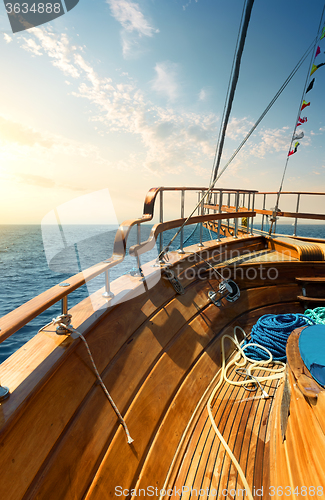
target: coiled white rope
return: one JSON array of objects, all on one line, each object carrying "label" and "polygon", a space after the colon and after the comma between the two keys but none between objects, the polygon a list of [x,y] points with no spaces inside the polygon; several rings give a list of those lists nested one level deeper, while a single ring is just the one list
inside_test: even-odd
[{"label": "coiled white rope", "polygon": [[[221,339],[221,346],[222,364],[220,377],[219,381],[211,394],[207,404],[208,414],[214,430],[225,449],[238,472],[249,500],[254,500],[253,495],[243,471],[229,446],[216,425],[212,412],[211,404],[216,393],[224,380],[230,384],[240,386],[251,384],[254,379],[261,382],[278,379],[284,377],[285,363],[273,361],[272,353],[265,347],[259,345],[257,346],[266,351],[269,356],[268,360],[255,361],[246,356],[244,351],[247,346],[258,345],[253,343],[241,347],[236,334],[238,328],[246,336],[244,330],[237,325],[234,329],[234,336],[224,335]],[[252,363],[247,369],[247,374],[251,379],[239,381],[230,380],[227,376],[229,369],[234,365],[241,368],[245,367],[248,362]],[[234,358],[226,366],[225,355],[225,351],[224,344],[226,338],[234,343],[238,351]],[[260,377],[252,376],[251,372],[260,368],[262,366],[266,370],[274,374]],[[271,368],[267,366],[270,363],[281,365],[279,369]],[[266,391],[262,390],[262,398],[267,399],[269,396]]]}]

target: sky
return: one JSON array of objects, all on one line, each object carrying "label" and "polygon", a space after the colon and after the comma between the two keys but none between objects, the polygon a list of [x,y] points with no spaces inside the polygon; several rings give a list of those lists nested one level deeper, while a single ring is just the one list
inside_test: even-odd
[{"label": "sky", "polygon": [[[38,224],[54,210],[86,195],[87,199],[102,189],[108,189],[119,222],[141,216],[145,193],[153,186],[208,186],[244,0],[80,0],[77,6],[65,15],[42,26],[12,34],[4,5],[0,3],[0,47],[1,69],[0,120],[0,224]],[[323,0],[255,0],[241,66],[241,70],[224,148],[221,166],[225,163],[281,86],[317,34],[324,5]],[[218,182],[218,187],[266,190],[278,190],[289,149],[313,53],[306,60],[247,143]],[[325,165],[324,148],[325,126],[325,66],[316,70],[314,89],[306,95],[311,104],[301,115],[308,116],[308,122],[299,128],[305,134],[296,153],[289,160],[284,190],[297,191],[325,191]],[[317,65],[325,61],[325,38],[319,42],[321,54],[317,56]],[[324,203],[319,197],[312,207],[325,213]],[[170,196],[170,212],[178,201]],[[90,217],[88,221],[101,223],[101,219]]]}]

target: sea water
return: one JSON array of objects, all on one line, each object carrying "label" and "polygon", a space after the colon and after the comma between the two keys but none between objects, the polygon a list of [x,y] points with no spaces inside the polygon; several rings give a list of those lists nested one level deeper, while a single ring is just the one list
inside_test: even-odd
[{"label": "sea water", "polygon": [[[50,227],[45,235],[40,226],[34,225],[0,225],[0,280],[1,285],[0,302],[0,318],[51,287],[63,281],[68,281],[69,277],[89,267],[110,257],[112,253],[116,228],[104,226],[72,226],[65,228],[64,243],[62,251],[62,237],[53,229],[53,235]],[[0,364],[8,357],[36,334],[39,329],[61,313],[61,306],[58,302],[26,325],[0,345]],[[298,224],[298,235],[316,238],[325,238],[325,225],[318,225]],[[136,270],[136,259],[127,255],[124,261],[110,270],[110,279],[113,280],[135,268]],[[186,226],[184,230],[184,238],[185,246],[196,243],[199,239],[200,227]],[[89,285],[84,285],[69,295],[69,308],[89,295]],[[293,225],[277,225],[277,232],[283,234],[293,234]],[[104,274],[92,281],[92,289],[101,289],[104,285]],[[141,231],[141,241],[145,240],[150,236],[151,226],[142,224]],[[128,241],[128,248],[137,242],[137,233],[135,228],[131,231]],[[153,259],[159,254],[156,247],[147,255],[142,258],[142,263]],[[166,244],[176,231],[164,232],[164,243]],[[175,250],[179,248],[180,241],[178,236],[170,249]],[[204,240],[210,239],[210,232],[204,229],[203,236]]]}]

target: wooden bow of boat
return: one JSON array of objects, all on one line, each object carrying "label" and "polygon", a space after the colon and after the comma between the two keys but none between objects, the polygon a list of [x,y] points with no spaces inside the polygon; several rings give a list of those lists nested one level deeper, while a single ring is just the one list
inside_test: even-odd
[{"label": "wooden bow of boat", "polygon": [[[324,248],[321,242],[276,239],[253,232],[253,220],[257,211],[254,204],[255,191],[215,190],[219,200],[205,214],[203,204],[191,223],[215,223],[216,239],[200,242],[169,254],[168,268],[173,271],[185,291],[183,295],[178,294],[166,275],[165,266],[152,267],[153,262],[143,264],[141,276],[123,276],[106,285],[115,297],[103,297],[104,288],[68,310],[67,296],[87,280],[107,271],[123,259],[131,227],[153,219],[155,201],[159,192],[161,209],[165,188],[151,190],[145,200],[144,217],[123,223],[117,234],[112,257],[68,280],[70,287],[55,286],[0,320],[2,341],[51,305],[62,300],[64,309],[71,314],[73,327],[85,335],[101,377],[127,424],[134,442],[128,445],[122,426],[99,384],[84,344],[75,334],[57,335],[54,324],[46,327],[0,366],[0,383],[10,388],[10,397],[0,403],[0,445],[3,473],[0,485],[0,499],[77,499],[130,498],[131,490],[146,491],[141,496],[164,496],[159,490],[172,490],[168,496],[190,498],[191,489],[214,490],[219,498],[224,490],[242,490],[243,486],[229,458],[215,435],[207,418],[206,402],[215,386],[221,363],[220,344],[223,334],[233,334],[234,326],[240,326],[248,333],[259,317],[266,313],[304,312],[303,289],[305,282],[314,278],[325,279]],[[289,360],[288,376],[292,392],[300,391],[301,397],[291,399],[286,435],[292,437],[292,450],[284,448],[278,432],[280,390],[276,390],[278,382],[269,383],[268,392],[275,398],[245,400],[251,395],[243,388],[221,384],[212,404],[215,420],[237,459],[257,499],[261,488],[268,493],[270,485],[286,487],[285,480],[293,482],[296,473],[304,480],[296,432],[308,432],[299,417],[300,411],[306,424],[313,409],[302,405],[306,396],[292,382],[295,375]],[[181,217],[170,221],[163,221],[163,208],[147,242],[138,241],[131,251],[140,260],[143,250],[151,246],[159,233],[162,250],[164,230],[181,226],[184,220],[184,205],[181,205]],[[240,297],[234,304],[221,297],[219,307],[210,299],[209,292],[219,292],[220,277],[209,265],[213,265],[225,278],[234,280],[240,288]],[[299,470],[285,468],[290,456],[297,452]],[[251,197],[250,205],[239,202],[239,194]],[[318,463],[317,478],[324,483],[323,467]],[[279,472],[270,466],[277,459],[284,466]],[[238,223],[243,216],[248,217],[249,224],[242,228]],[[233,346],[226,344],[227,356],[233,356]],[[171,188],[180,192],[182,201],[187,188]],[[303,443],[308,442],[308,435],[302,434]],[[203,188],[190,188],[202,194]],[[222,198],[228,201],[225,209]],[[220,239],[223,232],[229,235]]]}]

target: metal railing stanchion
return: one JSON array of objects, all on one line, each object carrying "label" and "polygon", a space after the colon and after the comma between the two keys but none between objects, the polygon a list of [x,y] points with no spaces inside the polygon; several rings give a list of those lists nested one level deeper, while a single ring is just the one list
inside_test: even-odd
[{"label": "metal railing stanchion", "polygon": [[[266,194],[264,194],[263,197],[263,208],[261,209],[265,210],[266,204]],[[262,220],[261,229],[263,232],[264,226],[264,220],[265,214],[262,214]]]},{"label": "metal railing stanchion", "polygon": [[[300,198],[300,192],[297,196],[296,212],[297,214],[299,210]],[[295,217],[294,232],[293,236],[297,236],[297,225],[298,219],[296,218]]]},{"label": "metal railing stanchion", "polygon": [[[161,189],[160,194],[160,211],[159,218],[161,224],[163,221],[163,192]],[[159,236],[159,249],[161,253],[163,249],[163,232],[161,232]]]},{"label": "metal railing stanchion", "polygon": [[[184,218],[185,197],[185,192],[183,189],[181,192],[181,218]],[[183,254],[185,253],[183,249],[184,239],[184,228],[181,229],[180,238],[180,248],[178,252],[179,254]]]},{"label": "metal railing stanchion", "polygon": [[[200,223],[200,241],[198,245],[199,247],[203,247],[204,246],[202,242],[203,238],[203,223]],[[205,215],[204,214],[204,201],[203,199],[204,191],[201,191],[201,216]],[[200,191],[198,194],[198,201],[200,201]],[[198,207],[198,213],[200,209]]]},{"label": "metal railing stanchion", "polygon": [[[234,221],[234,238],[238,238],[237,234],[238,232],[238,218],[235,218]],[[235,204],[236,210],[234,211],[238,212],[239,206],[239,193],[237,190],[235,197]]]},{"label": "metal railing stanchion", "polygon": [[[255,193],[252,193],[252,212],[254,212],[255,200]],[[253,227],[254,219],[253,214],[251,218],[251,223],[250,227],[251,231],[251,235],[253,235]]]},{"label": "metal railing stanchion", "polygon": [[[223,194],[222,190],[219,190],[219,208],[218,213],[220,214],[222,211],[222,202]],[[221,223],[221,219],[219,219],[218,222],[217,239],[217,241],[220,241]]]},{"label": "metal railing stanchion", "polygon": [[110,298],[114,297],[114,293],[110,290],[110,275],[109,270],[108,268],[105,272],[105,292],[101,295],[105,298]]}]

